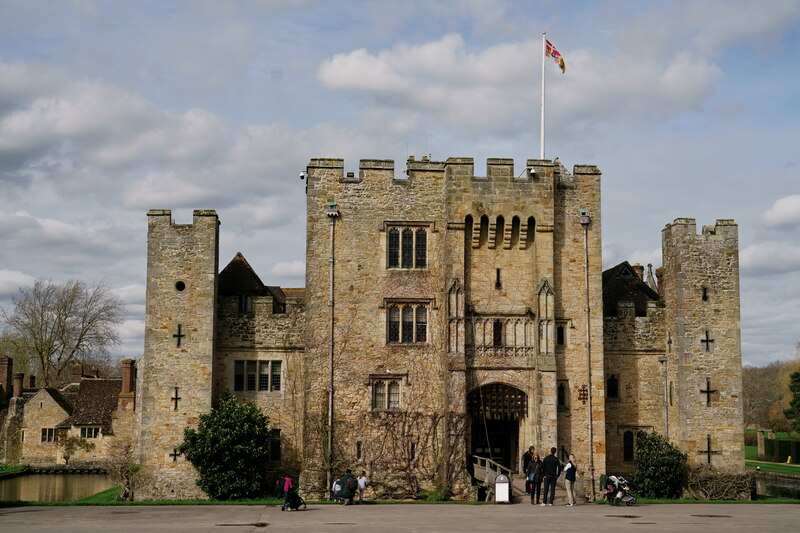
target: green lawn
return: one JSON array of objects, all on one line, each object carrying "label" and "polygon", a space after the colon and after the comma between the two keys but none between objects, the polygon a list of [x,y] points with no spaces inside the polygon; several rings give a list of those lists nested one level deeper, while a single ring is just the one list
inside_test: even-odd
[{"label": "green lawn", "polygon": [[758,456],[758,447],[756,446],[745,446],[745,460],[756,460]]},{"label": "green lawn", "polygon": [[15,465],[0,464],[0,476],[3,476],[7,474],[14,474],[23,472],[29,468],[25,465],[19,465],[13,466]]},{"label": "green lawn", "polygon": [[762,472],[771,472],[783,474],[800,476],[800,465],[794,465],[782,463],[759,462],[751,461],[745,461],[745,467],[748,469],[755,470],[758,466]]}]

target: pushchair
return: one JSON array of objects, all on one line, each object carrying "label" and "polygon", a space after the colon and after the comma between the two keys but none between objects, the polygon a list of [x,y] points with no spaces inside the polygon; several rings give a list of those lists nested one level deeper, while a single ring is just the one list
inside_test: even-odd
[{"label": "pushchair", "polygon": [[302,497],[298,493],[296,489],[293,488],[289,490],[289,494],[287,500],[281,507],[281,511],[290,510],[306,510],[306,503]]},{"label": "pushchair", "polygon": [[609,475],[606,480],[606,491],[604,496],[610,505],[620,505],[624,504],[628,506],[633,506],[636,502],[636,497],[630,492],[639,488],[634,482],[627,480],[622,476]]}]

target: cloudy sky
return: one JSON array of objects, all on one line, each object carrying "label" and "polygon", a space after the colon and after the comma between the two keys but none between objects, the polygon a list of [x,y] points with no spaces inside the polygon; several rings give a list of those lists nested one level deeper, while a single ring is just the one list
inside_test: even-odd
[{"label": "cloudy sky", "polygon": [[192,208],[215,208],[221,217],[221,264],[241,250],[266,283],[302,287],[304,262],[304,191],[297,177],[312,156],[344,157],[347,170],[356,170],[358,158],[392,158],[398,171],[407,155],[472,156],[480,173],[487,157],[513,157],[521,169],[525,158],[538,157],[541,38],[543,30],[566,59],[566,74],[548,62],[547,158],[558,157],[564,165],[597,164],[603,172],[604,269],[626,260],[660,266],[660,229],[676,217],[695,217],[700,227],[723,217],[737,220],[740,234],[743,356],[745,363],[756,364],[792,357],[800,337],[800,98],[800,0],[581,1],[429,0],[416,1],[212,0],[180,1],[0,0],[0,305],[7,305],[11,294],[35,278],[103,280],[129,304],[119,355],[137,357],[142,351],[147,209],[168,208],[179,222],[190,222]]}]

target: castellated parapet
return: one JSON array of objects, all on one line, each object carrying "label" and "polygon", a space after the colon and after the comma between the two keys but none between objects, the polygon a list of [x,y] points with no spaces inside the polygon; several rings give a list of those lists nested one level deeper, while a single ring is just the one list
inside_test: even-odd
[{"label": "castellated parapet", "polygon": [[176,452],[182,440],[184,428],[196,425],[201,414],[210,411],[212,402],[212,378],[214,371],[216,301],[217,297],[218,217],[214,210],[194,210],[192,224],[174,224],[169,210],[151,210],[148,214],[148,241],[145,343],[137,390],[137,451],[150,479],[149,490],[140,491],[136,496],[140,499],[191,498],[206,497],[195,484],[196,475],[193,466]]},{"label": "castellated parapet", "polygon": [[[483,426],[474,421],[476,402],[484,395],[512,396],[525,405],[507,418],[515,421],[501,436],[502,461],[514,464],[526,446],[570,448],[588,457],[588,407],[576,401],[563,412],[557,410],[557,387],[576,392],[588,381],[587,370],[584,253],[584,229],[580,224],[580,209],[587,209],[592,219],[586,233],[589,255],[589,299],[596,302],[601,300],[600,171],[592,165],[577,165],[572,175],[556,161],[530,159],[518,172],[512,159],[488,158],[485,176],[475,175],[473,158],[448,158],[445,162],[409,159],[399,175],[392,160],[360,160],[357,172],[347,173],[342,159],[311,159],[307,169],[307,239],[306,360],[309,368],[326,368],[328,357],[329,302],[330,219],[327,214],[332,205],[339,214],[334,223],[334,338],[335,426],[363,437],[357,449],[333,432],[338,464],[376,467],[389,482],[398,472],[386,458],[408,456],[413,444],[421,470],[434,472],[445,456],[455,458],[488,450]],[[327,376],[323,373],[306,373],[305,459],[311,460],[301,484],[321,489],[325,463],[325,440],[320,428],[327,411]],[[593,417],[595,436],[604,434],[602,386],[603,362],[601,305],[591,307]],[[417,417],[414,432],[389,440],[403,418],[375,407],[374,382],[399,383],[404,415]],[[393,312],[405,317],[415,324],[424,319],[426,338],[420,342],[387,339]],[[425,238],[424,266],[409,254],[407,266],[392,263],[390,246],[416,243]],[[606,449],[598,437],[593,450],[596,470],[603,471]],[[433,441],[434,434],[443,447],[437,451],[420,443]]]}]

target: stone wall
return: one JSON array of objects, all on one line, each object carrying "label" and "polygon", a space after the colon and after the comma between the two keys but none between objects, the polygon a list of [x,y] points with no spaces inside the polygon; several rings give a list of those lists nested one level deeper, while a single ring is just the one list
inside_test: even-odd
[{"label": "stone wall", "polygon": [[182,441],[184,428],[197,424],[200,415],[211,410],[214,368],[216,307],[218,260],[218,218],[214,211],[194,211],[192,224],[174,224],[169,210],[153,210],[149,213],[147,283],[144,353],[139,367],[137,393],[137,451],[150,481],[149,486],[137,493],[138,499],[205,497],[195,483],[196,471],[182,456],[175,456],[175,450]]},{"label": "stone wall", "polygon": [[635,437],[640,431],[664,433],[663,405],[664,391],[663,367],[659,359],[665,356],[666,350],[665,308],[657,302],[648,302],[645,316],[636,317],[633,302],[620,302],[616,316],[604,317],[606,383],[613,378],[618,379],[618,398],[606,398],[606,440],[608,449],[607,472],[630,474],[634,471],[633,455],[629,461],[624,458],[623,442],[625,432],[631,432],[635,450]]},{"label": "stone wall", "polygon": [[[335,208],[334,378],[336,426],[363,440],[341,439],[341,430],[335,429],[337,467],[380,468],[385,472],[409,470],[400,459],[409,454],[408,445],[422,451],[414,468],[423,483],[436,477],[432,466],[446,450],[421,445],[432,435],[458,435],[449,442],[463,458],[469,451],[468,427],[458,431],[438,425],[447,413],[451,425],[463,424],[468,392],[488,383],[507,383],[527,393],[529,412],[521,424],[516,453],[531,443],[542,449],[559,443],[571,451],[588,448],[588,411],[582,406],[560,421],[556,416],[556,374],[571,380],[576,388],[587,381],[585,291],[583,263],[583,229],[579,222],[579,208],[590,209],[593,219],[588,232],[591,317],[595,468],[603,469],[605,460],[602,384],[603,368],[599,201],[599,173],[595,167],[577,167],[575,176],[548,161],[528,160],[535,172],[516,179],[512,160],[489,159],[486,177],[475,176],[471,158],[449,158],[446,162],[408,160],[408,178],[395,179],[393,161],[361,160],[358,177],[345,178],[343,160],[314,159],[308,166],[306,369],[305,482],[318,488],[324,476],[328,378],[328,354],[330,221],[326,212]],[[387,230],[393,227],[424,228],[428,235],[427,266],[422,269],[387,268]],[[395,304],[427,305],[428,338],[424,344],[387,343],[387,309]],[[371,384],[377,378],[395,377],[403,384],[403,413],[385,413],[372,409]],[[492,341],[487,348],[487,332],[477,330],[475,323],[484,318],[503,322],[502,350]],[[574,331],[556,356],[555,324],[570,325]],[[429,417],[401,438],[388,438],[408,418]]]},{"label": "stone wall", "polygon": [[[273,465],[274,471],[293,472],[299,473],[301,464],[303,395],[302,382],[302,359],[304,350],[305,304],[302,297],[287,297],[285,313],[273,313],[273,296],[253,296],[253,312],[245,314],[238,313],[238,296],[220,297],[218,311],[217,347],[214,386],[217,395],[225,391],[232,391],[234,395],[242,400],[255,402],[269,418],[270,428],[280,429],[281,459]],[[279,391],[234,391],[235,361],[255,361],[266,362],[279,361],[281,365],[281,387]]]},{"label": "stone wall", "polygon": [[[695,219],[680,218],[663,229],[664,289],[667,322],[670,328],[668,334],[673,341],[668,367],[672,396],[670,411],[670,436],[687,453],[692,461],[709,463],[708,447],[710,438],[711,451],[710,462],[718,466],[743,467],[743,434],[739,282],[738,239],[737,225],[731,220],[717,220],[715,226],[706,226],[697,235]],[[706,395],[705,390],[715,391]]]},{"label": "stone wall", "polygon": [[[21,446],[22,451],[19,463],[34,465],[52,465],[60,462],[60,453],[55,432],[55,426],[65,420],[70,415],[53,398],[46,390],[41,389],[25,403],[22,431]],[[53,441],[42,441],[42,428],[53,428]]]}]

